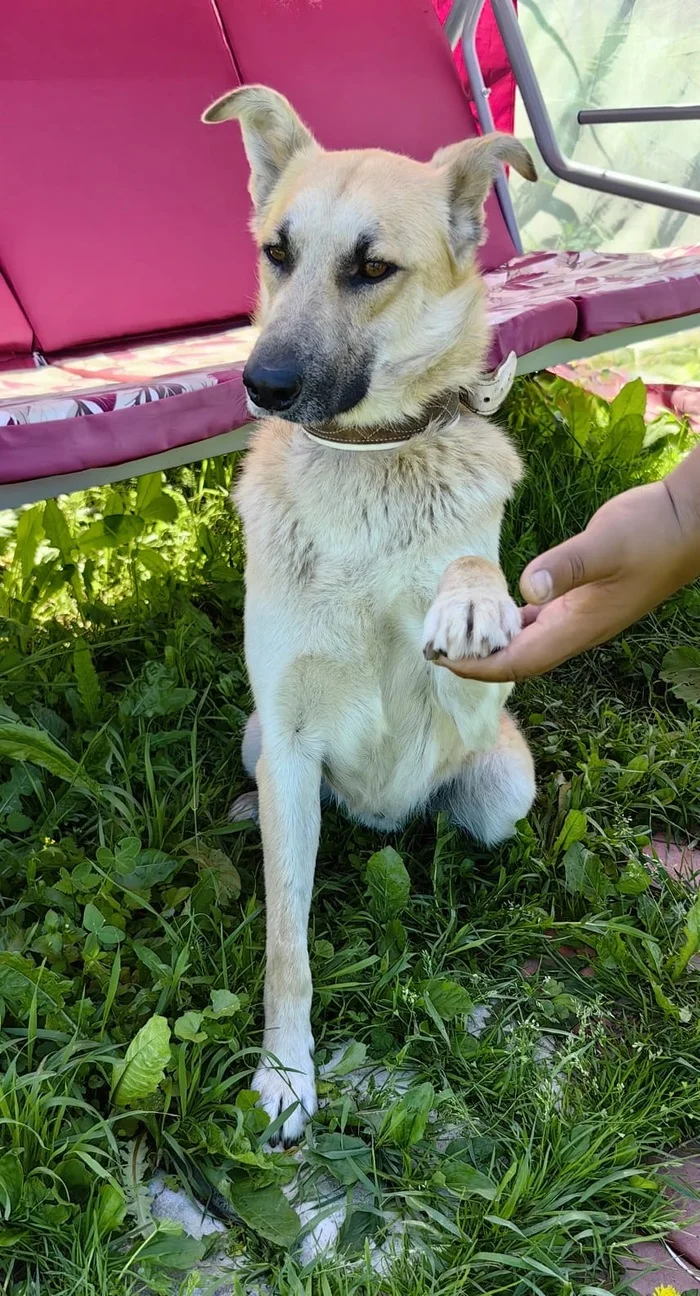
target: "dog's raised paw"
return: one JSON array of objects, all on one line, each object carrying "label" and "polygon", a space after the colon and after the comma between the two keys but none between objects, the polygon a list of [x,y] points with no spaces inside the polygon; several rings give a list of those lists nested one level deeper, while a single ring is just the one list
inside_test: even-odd
[{"label": "dog's raised paw", "polygon": [[259,824],[259,800],[257,791],[250,791],[239,796],[232,804],[229,809],[228,818],[230,822],[243,822],[250,821]]},{"label": "dog's raised paw", "polygon": [[497,650],[506,647],[521,628],[520,613],[515,603],[507,594],[479,595],[471,597],[468,592],[460,593],[446,592],[438,595],[426,615],[423,632],[423,654],[427,660],[437,660],[440,656],[454,661],[469,657],[485,657]]},{"label": "dog's raised paw", "polygon": [[308,1119],[316,1112],[317,1104],[313,1060],[307,1052],[306,1057],[299,1058],[296,1065],[278,1066],[271,1060],[262,1063],[255,1074],[250,1087],[260,1095],[258,1105],[268,1114],[271,1123],[276,1121],[285,1110],[292,1108],[281,1126],[267,1139],[269,1146],[293,1146],[299,1142]]}]

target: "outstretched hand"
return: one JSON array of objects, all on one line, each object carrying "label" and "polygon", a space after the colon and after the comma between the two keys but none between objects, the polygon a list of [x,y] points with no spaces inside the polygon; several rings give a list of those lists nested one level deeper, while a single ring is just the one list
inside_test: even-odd
[{"label": "outstretched hand", "polygon": [[[688,498],[683,466],[665,481],[635,488],[612,499],[597,511],[585,531],[535,559],[521,574],[520,589],[526,605],[521,611],[522,629],[508,646],[486,658],[470,658],[455,662],[442,658],[436,663],[463,677],[491,682],[506,682],[543,674],[575,655],[612,638],[700,574],[700,524],[697,485]],[[687,462],[700,468],[696,450]]]}]

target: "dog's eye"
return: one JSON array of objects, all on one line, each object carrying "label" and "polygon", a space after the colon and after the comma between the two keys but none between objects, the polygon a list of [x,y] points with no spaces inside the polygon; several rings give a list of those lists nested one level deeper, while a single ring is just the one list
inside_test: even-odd
[{"label": "dog's eye", "polygon": [[264,247],[264,251],[269,261],[278,266],[282,266],[288,264],[288,255],[286,249],[280,244],[269,244]]},{"label": "dog's eye", "polygon": [[359,274],[362,279],[375,282],[387,278],[398,268],[382,260],[368,259],[361,263],[359,270]]}]

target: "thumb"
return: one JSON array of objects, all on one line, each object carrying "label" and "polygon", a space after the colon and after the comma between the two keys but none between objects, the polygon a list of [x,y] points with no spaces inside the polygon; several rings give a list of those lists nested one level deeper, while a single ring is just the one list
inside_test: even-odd
[{"label": "thumb", "polygon": [[610,537],[606,535],[606,529],[589,529],[534,559],[523,571],[520,582],[521,593],[526,602],[532,604],[544,604],[579,586],[609,577],[614,567],[614,556],[610,551]]}]

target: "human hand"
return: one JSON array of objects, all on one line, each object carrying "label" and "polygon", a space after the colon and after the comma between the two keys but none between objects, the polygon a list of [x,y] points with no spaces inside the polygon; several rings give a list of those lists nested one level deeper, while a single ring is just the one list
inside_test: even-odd
[{"label": "human hand", "polygon": [[[689,473],[682,477],[682,468],[665,481],[635,488],[612,499],[596,512],[585,531],[535,559],[523,572],[519,586],[527,605],[521,610],[522,630],[507,647],[484,659],[468,658],[455,662],[441,658],[435,663],[462,677],[492,682],[506,682],[543,674],[572,657],[617,635],[700,573],[700,491]],[[700,469],[697,450],[690,457]]]}]

